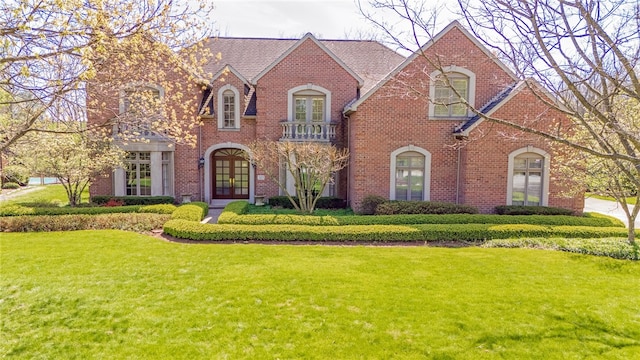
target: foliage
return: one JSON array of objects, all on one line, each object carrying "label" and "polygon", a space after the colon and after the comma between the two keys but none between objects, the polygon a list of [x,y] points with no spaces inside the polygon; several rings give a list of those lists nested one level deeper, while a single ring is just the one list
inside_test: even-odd
[{"label": "foliage", "polygon": [[165,222],[170,219],[170,215],[160,214],[142,214],[133,212],[131,213],[121,213],[90,215],[85,214],[63,215],[18,216],[4,217],[0,217],[0,230],[7,232],[59,231],[87,230],[110,229],[116,229],[140,232],[147,232],[152,230],[161,228]]},{"label": "foliage", "polygon": [[[314,209],[340,209],[346,207],[346,200],[336,197],[319,197],[315,205]],[[294,196],[290,198],[294,200],[293,204],[288,196],[273,196],[269,198],[268,202],[271,207],[279,207],[287,209],[295,209],[294,203],[298,203],[299,199]]]},{"label": "foliage", "polygon": [[376,206],[376,215],[416,214],[461,214],[465,213],[470,214],[478,213],[477,208],[467,205],[461,205],[449,203],[422,201],[387,201]]},{"label": "foliage", "polygon": [[377,242],[472,241],[516,237],[556,237],[560,236],[589,238],[606,237],[617,237],[626,235],[626,229],[618,227],[556,226],[521,224],[494,225],[490,224],[425,224],[403,225],[337,225],[318,226],[326,220],[330,221],[336,219],[326,219],[322,217],[307,217],[306,221],[312,225],[291,225],[287,217],[283,223],[275,222],[269,225],[202,224],[196,221],[178,219],[167,222],[164,226],[164,232],[175,237],[192,240],[231,241],[327,241],[350,242],[354,241]]},{"label": "foliage", "polygon": [[19,189],[20,187],[21,186],[17,183],[13,182],[6,182],[2,184],[2,189]]},{"label": "foliage", "polygon": [[179,219],[189,221],[199,222],[206,216],[206,212],[203,211],[203,208],[197,205],[192,205],[191,203],[185,204],[178,207],[171,215],[171,219]]},{"label": "foliage", "polygon": [[66,233],[6,233],[0,236],[0,290],[3,337],[1,353],[8,358],[95,359],[148,357],[170,359],[228,358],[389,359],[441,358],[446,359],[527,359],[588,358],[635,359],[640,353],[640,329],[637,322],[637,290],[640,286],[640,263],[556,252],[520,249],[342,246],[276,246],[221,244],[210,246],[171,243],[143,235],[107,230]]},{"label": "foliage", "polygon": [[[609,220],[612,224],[612,226],[616,226],[625,227],[627,226],[620,220],[612,216],[604,214],[592,212],[587,212],[583,213],[584,218],[585,217],[590,218],[605,219]],[[569,225],[571,224],[566,224]]]},{"label": "foliage", "polygon": [[496,213],[502,215],[572,215],[574,212],[568,209],[542,206],[530,206],[508,205],[501,205],[495,207]]},{"label": "foliage", "polygon": [[32,215],[62,215],[81,214],[90,215],[114,213],[130,213],[139,212],[140,208],[140,205],[112,207],[57,207],[31,207],[15,204],[0,207],[0,216],[19,216],[27,214]]},{"label": "foliage", "polygon": [[91,181],[123,164],[125,152],[113,145],[111,141],[105,140],[90,132],[79,134],[68,134],[38,133],[25,136],[29,141],[15,146],[16,155],[25,166],[34,174],[45,174],[57,178],[65,189],[68,197],[69,205],[73,207],[81,203],[81,195]]},{"label": "foliage", "polygon": [[173,197],[167,196],[120,196],[102,195],[97,196],[92,196],[90,200],[92,204],[100,205],[104,205],[111,200],[123,201],[123,205],[144,205],[167,204],[173,204],[175,200]]},{"label": "foliage", "polygon": [[[265,141],[255,141],[249,145],[248,160],[255,165],[280,187],[296,210],[303,212],[312,213],[327,185],[332,183],[337,172],[347,166],[349,155],[348,149],[339,149],[332,145],[312,142]],[[281,178],[280,173],[282,167],[288,175],[294,181],[295,194],[291,194],[287,188],[286,179]]]},{"label": "foliage", "polygon": [[[171,0],[155,0],[140,2],[124,0],[95,1],[66,0],[45,0],[41,1],[15,0],[0,3],[0,76],[0,107],[12,107],[11,117],[0,122],[0,152],[14,145],[26,134],[38,131],[64,133],[83,131],[76,126],[77,122],[86,120],[85,110],[90,113],[107,111],[112,114],[119,114],[118,109],[108,108],[106,100],[112,98],[133,81],[152,83],[164,88],[164,102],[157,103],[153,114],[138,114],[134,117],[121,116],[91,125],[105,130],[105,136],[110,136],[114,125],[118,125],[131,138],[143,134],[143,130],[165,134],[170,139],[192,143],[195,139],[183,130],[185,119],[169,108],[168,104],[184,104],[181,108],[196,110],[195,101],[189,101],[192,88],[184,89],[182,83],[173,81],[170,74],[181,69],[189,75],[192,87],[196,87],[194,79],[202,77],[201,67],[211,56],[202,50],[202,40],[211,35],[210,20],[211,5],[203,1],[177,3]],[[45,117],[60,125],[54,130],[39,122]],[[93,94],[85,102],[85,92],[89,87]]]},{"label": "foliage", "polygon": [[172,214],[177,208],[175,205],[171,204],[158,204],[154,205],[149,205],[143,206],[139,208],[138,212],[143,213],[147,213],[168,214]]},{"label": "foliage", "polygon": [[188,204],[191,205],[197,206],[201,209],[202,213],[202,217],[201,220],[208,215],[209,209],[209,204],[205,202],[201,202],[197,201],[196,202],[192,202]]},{"label": "foliage", "polygon": [[491,248],[529,248],[564,251],[588,255],[605,256],[618,259],[633,260],[640,260],[640,252],[637,246],[632,245],[620,238],[598,238],[594,239],[576,238],[564,238],[560,237],[548,238],[519,238],[491,240],[481,246]]},{"label": "foliage", "polygon": [[374,215],[378,206],[379,205],[387,201],[384,197],[376,195],[367,195],[362,201],[360,205],[359,214],[362,215]]},{"label": "foliage", "polygon": [[28,184],[29,180],[29,171],[23,166],[15,164],[8,165],[4,165],[2,168],[2,178],[3,187],[5,182],[12,182],[17,183],[23,186]]}]

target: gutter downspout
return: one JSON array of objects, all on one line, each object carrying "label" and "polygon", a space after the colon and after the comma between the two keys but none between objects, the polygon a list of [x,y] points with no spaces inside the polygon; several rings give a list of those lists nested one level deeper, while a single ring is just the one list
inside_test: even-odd
[{"label": "gutter downspout", "polygon": [[459,199],[460,195],[459,193],[460,191],[460,181],[461,161],[461,147],[457,147],[457,159],[456,180],[456,202],[454,203],[458,204],[460,203]]}]

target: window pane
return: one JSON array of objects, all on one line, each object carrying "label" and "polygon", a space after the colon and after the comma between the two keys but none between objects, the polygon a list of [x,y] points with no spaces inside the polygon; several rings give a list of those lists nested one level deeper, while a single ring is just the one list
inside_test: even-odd
[{"label": "window pane", "polygon": [[323,121],[324,119],[324,99],[320,98],[313,98],[312,101],[312,106],[313,110],[312,115],[312,121]]},{"label": "window pane", "polygon": [[140,171],[139,186],[139,195],[147,196],[151,194],[151,168],[150,164],[140,164],[139,167]]},{"label": "window pane", "polygon": [[541,169],[542,167],[542,159],[529,159],[529,168],[537,169]]},{"label": "window pane", "polygon": [[448,116],[448,110],[447,106],[443,105],[436,104],[434,108],[434,115],[437,116]]},{"label": "window pane", "polygon": [[306,121],[306,98],[296,98],[295,101],[295,120],[298,121]]},{"label": "window pane", "polygon": [[408,190],[409,172],[405,170],[396,170],[396,200],[408,200]]},{"label": "window pane", "polygon": [[516,205],[520,205],[524,204],[525,197],[526,177],[526,172],[520,171],[515,171],[513,175],[512,201],[512,204]]},{"label": "window pane", "polygon": [[423,200],[423,170],[412,169],[410,172],[411,200]]},{"label": "window pane", "polygon": [[515,158],[514,161],[514,169],[526,169],[527,167],[527,162],[525,158]]},{"label": "window pane", "polygon": [[542,182],[541,173],[530,172],[528,177],[527,186],[527,191],[526,204],[529,205],[536,205],[534,206],[540,205],[540,202],[542,190]]},{"label": "window pane", "polygon": [[460,95],[462,98],[467,99],[468,95],[467,96],[468,84],[468,79],[456,78],[458,79],[452,79],[451,81],[452,85]]}]

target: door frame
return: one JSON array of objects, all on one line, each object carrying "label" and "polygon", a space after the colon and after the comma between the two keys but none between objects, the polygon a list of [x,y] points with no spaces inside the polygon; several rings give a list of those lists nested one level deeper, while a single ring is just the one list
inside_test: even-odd
[{"label": "door frame", "polygon": [[[213,170],[213,165],[211,162],[213,152],[221,149],[228,148],[239,149],[251,154],[248,148],[244,145],[236,143],[226,142],[228,143],[222,143],[210,146],[205,152],[203,157],[205,161],[204,168],[204,201],[210,204],[212,200]],[[249,203],[255,203],[255,167],[250,164],[249,167]]]}]

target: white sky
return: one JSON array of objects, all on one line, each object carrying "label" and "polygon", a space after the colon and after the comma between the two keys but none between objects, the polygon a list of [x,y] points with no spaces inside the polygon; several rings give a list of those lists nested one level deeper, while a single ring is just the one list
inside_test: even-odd
[{"label": "white sky", "polygon": [[[215,4],[213,20],[219,36],[252,37],[299,38],[308,32],[313,33],[317,38],[328,39],[357,38],[356,33],[371,33],[373,28],[361,15],[354,0],[216,0]],[[366,4],[368,0],[361,0]]]}]

